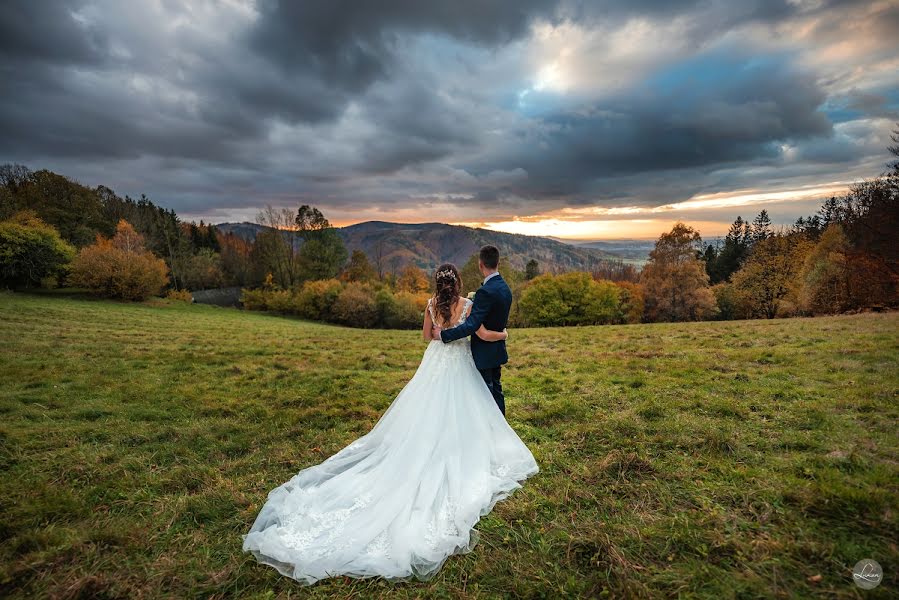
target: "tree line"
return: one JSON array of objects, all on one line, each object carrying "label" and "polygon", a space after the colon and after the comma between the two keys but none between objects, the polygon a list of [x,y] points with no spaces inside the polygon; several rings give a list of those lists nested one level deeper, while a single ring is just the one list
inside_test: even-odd
[{"label": "tree line", "polygon": [[[187,222],[143,196],[138,199],[121,197],[105,186],[90,188],[47,170],[32,171],[20,165],[0,166],[0,286],[17,287],[65,285],[83,287],[110,298],[141,299],[167,290],[171,297],[190,298],[186,291],[240,285],[245,308],[267,310],[360,327],[418,327],[433,285],[430,275],[410,263],[398,272],[385,273],[380,255],[372,260],[359,249],[349,254],[336,230],[318,208],[306,205],[294,210],[265,207],[256,218],[264,227],[253,242],[218,230],[211,224]],[[749,222],[738,216],[722,241],[704,243],[699,232],[681,222],[659,237],[642,271],[623,263],[599,263],[592,273],[541,274],[539,262],[531,259],[520,272],[504,258],[499,268],[513,290],[512,326],[553,326],[813,315],[896,306],[899,280],[899,245],[896,238],[899,197],[899,131],[895,131],[889,151],[895,158],[885,174],[853,185],[847,194],[827,199],[816,214],[798,219],[791,227],[774,228],[765,209]],[[466,293],[478,288],[480,277],[475,254],[460,268]]]}]

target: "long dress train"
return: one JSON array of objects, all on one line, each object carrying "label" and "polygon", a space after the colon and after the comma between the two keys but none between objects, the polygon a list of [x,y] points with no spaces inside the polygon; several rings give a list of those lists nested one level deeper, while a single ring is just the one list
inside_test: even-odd
[{"label": "long dress train", "polygon": [[[244,542],[242,548],[285,575],[307,584],[332,576],[407,578],[427,579],[435,574],[450,555],[469,552],[477,542],[476,522],[539,469],[530,451],[506,422],[473,363],[468,338],[447,344],[437,340],[430,342],[417,371],[371,431],[320,464],[302,470],[289,481],[271,491]],[[470,300],[462,312],[461,321],[470,308]]]}]

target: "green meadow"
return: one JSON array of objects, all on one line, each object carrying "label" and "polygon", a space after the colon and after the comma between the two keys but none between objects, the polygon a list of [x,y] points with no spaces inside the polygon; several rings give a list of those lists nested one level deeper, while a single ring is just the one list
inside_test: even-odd
[{"label": "green meadow", "polygon": [[[899,596],[899,312],[824,318],[511,330],[511,362],[504,373],[509,422],[534,453],[542,471],[480,522],[481,542],[473,553],[451,559],[432,581],[392,584],[379,580],[333,579],[305,589],[241,552],[241,541],[270,490],[306,466],[318,463],[370,429],[413,373],[425,348],[418,332],[349,329],[262,314],[155,300],[140,305],[91,300],[63,294],[31,295],[0,293],[0,596],[11,598],[210,598],[523,597],[885,598]],[[875,558],[884,568],[884,583],[870,592],[855,587],[850,569],[861,558]]]}]

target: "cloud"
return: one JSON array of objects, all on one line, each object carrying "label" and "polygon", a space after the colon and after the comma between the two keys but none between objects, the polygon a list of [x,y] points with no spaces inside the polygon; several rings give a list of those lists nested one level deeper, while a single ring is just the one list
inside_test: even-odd
[{"label": "cloud", "polygon": [[899,62],[893,41],[899,36],[899,9],[895,2],[666,0],[597,1],[549,0],[423,2],[377,0],[353,5],[323,1],[119,2],[112,0],[48,3],[11,0],[0,14],[0,131],[0,160],[53,168],[90,184],[104,183],[125,194],[147,193],[161,203],[194,216],[251,216],[261,204],[316,203],[342,221],[373,214],[432,220],[502,220],[575,208],[670,205],[700,195],[747,189],[787,189],[875,174],[883,167],[883,141],[899,111]]}]

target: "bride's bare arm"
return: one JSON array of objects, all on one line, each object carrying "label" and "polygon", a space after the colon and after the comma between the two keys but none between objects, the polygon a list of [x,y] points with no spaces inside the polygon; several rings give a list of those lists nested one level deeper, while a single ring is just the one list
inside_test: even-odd
[{"label": "bride's bare arm", "polygon": [[482,324],[476,332],[476,335],[481,339],[485,341],[492,342],[506,340],[508,336],[508,334],[506,330],[499,332],[487,330],[483,324]]},{"label": "bride's bare arm", "polygon": [[425,315],[422,330],[422,336],[425,341],[430,341],[434,339],[432,331],[433,329],[433,325],[429,308],[425,310]]}]

